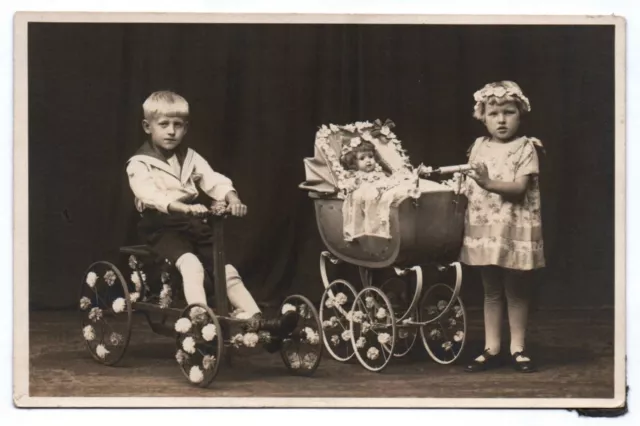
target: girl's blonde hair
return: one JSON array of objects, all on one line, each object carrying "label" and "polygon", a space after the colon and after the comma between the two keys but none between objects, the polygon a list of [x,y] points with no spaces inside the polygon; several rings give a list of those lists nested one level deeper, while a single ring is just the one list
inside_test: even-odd
[{"label": "girl's blonde hair", "polygon": [[161,115],[185,118],[189,116],[189,105],[185,98],[171,91],[158,91],[153,93],[147,98],[143,104],[144,119],[151,119]]},{"label": "girl's blonde hair", "polygon": [[473,117],[483,122],[484,120],[486,105],[501,105],[507,102],[514,102],[516,105],[521,115],[531,111],[530,103],[528,99],[523,93],[519,85],[511,81],[500,81],[486,84],[482,89],[474,93],[474,98],[475,102]]}]

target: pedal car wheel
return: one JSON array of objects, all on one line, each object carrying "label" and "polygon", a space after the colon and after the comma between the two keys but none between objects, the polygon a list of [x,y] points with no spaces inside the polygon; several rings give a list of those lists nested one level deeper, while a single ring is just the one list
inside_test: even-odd
[{"label": "pedal car wheel", "polygon": [[[404,280],[398,277],[392,277],[378,287],[385,293],[391,304],[396,320],[396,326],[398,335],[393,355],[399,358],[408,354],[416,343],[418,335],[418,327],[414,326],[405,326],[400,319],[405,315],[411,304],[415,289],[410,288],[409,284]],[[418,318],[418,308],[415,308],[411,315],[407,315],[406,322],[416,322]]]},{"label": "pedal car wheel", "polygon": [[441,364],[450,364],[456,361],[462,353],[466,342],[467,322],[466,310],[460,296],[455,300],[448,311],[443,312],[453,295],[453,289],[445,284],[439,283],[430,287],[425,293],[420,308],[420,321],[424,322],[439,316],[441,317],[436,321],[425,325],[420,328],[421,337],[425,348],[433,360]]},{"label": "pedal car wheel", "polygon": [[330,284],[326,289],[322,296],[320,306],[320,319],[322,326],[323,339],[325,347],[331,356],[336,360],[341,362],[345,362],[351,359],[354,355],[353,345],[351,344],[350,339],[345,340],[341,337],[344,332],[350,329],[349,310],[355,300],[357,293],[354,287],[348,282],[341,279],[337,279]]},{"label": "pedal car wheel", "polygon": [[79,311],[81,316],[82,331],[86,346],[94,359],[105,365],[114,365],[120,361],[124,355],[128,346],[131,333],[132,317],[132,303],[127,282],[116,266],[106,261],[92,263],[83,275],[80,293]]},{"label": "pedal car wheel", "polygon": [[222,359],[224,345],[222,339],[223,333],[217,318],[210,308],[202,304],[190,304],[182,312],[174,327],[177,333],[176,337],[177,351],[175,356],[182,372],[191,384],[204,388],[210,385],[218,373],[220,363]]},{"label": "pedal car wheel", "polygon": [[292,334],[283,340],[281,351],[281,356],[284,363],[291,373],[295,375],[309,376],[313,374],[319,365],[322,354],[322,345],[321,322],[317,310],[310,301],[306,297],[299,295],[291,295],[285,299],[279,312],[283,314],[290,310],[295,310],[299,315],[298,323]]},{"label": "pedal car wheel", "polygon": [[352,307],[349,335],[357,358],[365,369],[376,372],[384,369],[393,357],[397,335],[394,311],[388,298],[381,290],[375,287],[368,287],[358,293]]}]

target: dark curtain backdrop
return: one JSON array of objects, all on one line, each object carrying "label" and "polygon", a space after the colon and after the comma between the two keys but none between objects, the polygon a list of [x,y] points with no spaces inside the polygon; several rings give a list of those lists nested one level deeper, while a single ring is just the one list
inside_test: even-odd
[{"label": "dark curtain backdrop", "polygon": [[[316,226],[312,203],[296,186],[305,179],[302,158],[312,155],[315,131],[320,124],[391,118],[397,123],[396,132],[408,150],[414,164],[448,165],[466,162],[465,152],[474,139],[485,134],[483,126],[472,118],[473,92],[488,82],[507,78],[518,82],[531,100],[533,111],[524,121],[521,133],[541,138],[548,150],[542,164],[543,223],[548,267],[538,276],[538,305],[563,308],[613,304],[614,270],[614,27],[600,26],[304,25],[68,24],[36,23],[29,26],[29,104],[30,300],[35,308],[61,308],[75,306],[83,272],[93,260],[118,260],[117,247],[136,242],[133,202],[123,166],[143,140],[141,104],[152,91],[171,88],[187,98],[192,109],[191,128],[185,141],[209,160],[214,168],[232,178],[250,213],[244,220],[228,219],[226,231],[227,259],[238,267],[256,298],[267,302],[297,291],[317,300],[322,292],[317,259],[323,247]],[[469,305],[479,305],[482,290],[475,274],[467,274],[463,293]]]}]

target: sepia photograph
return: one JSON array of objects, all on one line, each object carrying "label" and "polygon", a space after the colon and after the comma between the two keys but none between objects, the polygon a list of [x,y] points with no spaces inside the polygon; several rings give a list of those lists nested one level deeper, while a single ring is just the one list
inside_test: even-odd
[{"label": "sepia photograph", "polygon": [[544,16],[139,14],[115,13],[20,13],[14,20],[14,402],[23,407],[373,407],[618,408],[626,404],[625,266],[625,20],[620,17]]}]

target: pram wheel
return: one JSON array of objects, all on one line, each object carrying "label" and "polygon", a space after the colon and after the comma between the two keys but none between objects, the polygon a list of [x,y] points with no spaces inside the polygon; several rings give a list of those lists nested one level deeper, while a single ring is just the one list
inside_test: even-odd
[{"label": "pram wheel", "polygon": [[177,351],[175,356],[182,372],[191,384],[205,388],[216,378],[223,355],[223,336],[219,321],[211,309],[202,304],[191,304],[184,309],[175,324]]},{"label": "pram wheel", "polygon": [[81,286],[79,308],[81,316],[82,330],[86,346],[94,359],[103,365],[114,365],[120,361],[124,355],[128,346],[131,332],[132,314],[132,306],[127,282],[116,266],[106,261],[99,261],[94,263],[85,271]]},{"label": "pram wheel", "polygon": [[385,368],[393,356],[397,334],[394,311],[388,298],[381,290],[375,287],[367,287],[358,293],[352,307],[349,335],[356,355],[362,366],[371,371],[378,372]]},{"label": "pram wheel", "polygon": [[433,285],[426,291],[421,304],[420,322],[430,322],[420,328],[421,337],[425,348],[433,360],[440,364],[450,364],[456,361],[463,351],[466,340],[467,324],[466,311],[460,296],[453,300],[454,290],[446,284],[439,283]]},{"label": "pram wheel", "polygon": [[319,365],[322,354],[322,345],[321,322],[317,310],[313,305],[306,297],[299,295],[291,295],[284,300],[280,312],[283,314],[290,310],[295,310],[299,315],[298,324],[290,336],[284,338],[281,350],[281,356],[284,363],[290,372],[295,375],[308,376],[312,375]]},{"label": "pram wheel", "polygon": [[344,339],[343,334],[350,329],[350,307],[352,307],[356,297],[357,293],[354,287],[348,282],[341,279],[336,279],[325,290],[322,296],[320,306],[320,318],[325,348],[334,359],[341,362],[349,361],[354,355],[353,345],[350,338]]}]

